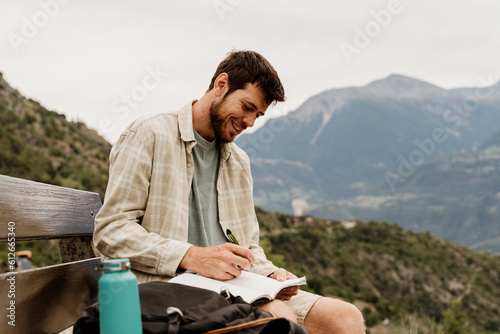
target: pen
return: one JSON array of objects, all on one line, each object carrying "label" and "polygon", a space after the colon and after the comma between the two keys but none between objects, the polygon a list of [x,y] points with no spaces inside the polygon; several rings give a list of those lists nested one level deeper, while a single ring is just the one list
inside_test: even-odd
[{"label": "pen", "polygon": [[227,237],[231,243],[233,243],[237,245],[240,245],[238,241],[236,239],[232,233],[230,229],[227,229],[226,231]]},{"label": "pen", "polygon": [[[228,240],[232,243],[237,244],[235,245],[240,245],[236,238],[235,237],[232,233],[230,229],[227,229],[226,232]],[[250,263],[251,267],[253,267],[252,263],[251,265]],[[238,268],[241,269],[243,268]]]}]

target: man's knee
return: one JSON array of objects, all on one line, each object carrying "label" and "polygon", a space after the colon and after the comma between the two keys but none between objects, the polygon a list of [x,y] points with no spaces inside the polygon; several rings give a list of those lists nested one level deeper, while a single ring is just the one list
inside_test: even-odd
[{"label": "man's knee", "polygon": [[272,301],[271,302],[259,305],[257,307],[265,310],[271,313],[276,316],[288,319],[289,320],[296,323],[297,321],[296,317],[292,309],[282,301],[276,299]]},{"label": "man's knee", "polygon": [[354,305],[350,303],[345,302],[341,302],[343,303],[343,308],[344,312],[342,313],[345,318],[345,322],[349,322],[349,325],[356,326],[362,326],[364,330],[364,319],[362,314],[360,310]]},{"label": "man's knee", "polygon": [[364,320],[362,314],[357,307],[350,303],[336,299],[321,297],[314,305],[306,317],[304,324],[306,328],[312,332],[316,331],[311,329],[327,329],[328,327],[330,333],[364,333],[365,331]]}]

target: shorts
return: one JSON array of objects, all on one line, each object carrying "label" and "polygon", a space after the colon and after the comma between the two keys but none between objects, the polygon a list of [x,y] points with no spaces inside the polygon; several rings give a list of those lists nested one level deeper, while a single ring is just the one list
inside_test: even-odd
[{"label": "shorts", "polygon": [[315,303],[322,296],[301,290],[299,290],[298,294],[292,297],[289,301],[284,302],[293,310],[297,317],[297,322],[301,325],[303,325],[306,316],[312,307]]}]

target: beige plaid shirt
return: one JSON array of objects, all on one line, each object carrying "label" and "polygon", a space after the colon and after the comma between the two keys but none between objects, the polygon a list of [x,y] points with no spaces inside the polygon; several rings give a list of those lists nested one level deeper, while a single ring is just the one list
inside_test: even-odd
[{"label": "beige plaid shirt", "polygon": [[[176,112],[144,117],[140,118],[125,130],[111,151],[109,180],[104,203],[95,220],[94,244],[104,258],[129,258],[133,269],[140,283],[155,280],[168,280],[177,273],[179,264],[191,245],[187,243],[188,235],[188,201],[193,175],[193,161],[191,150],[196,143],[193,132],[192,113],[192,102]],[[250,249],[257,260],[251,271],[264,275],[268,275],[278,269],[266,257],[259,245],[259,229],[252,195],[253,187],[248,156],[234,143],[221,145],[219,176],[217,183],[219,219],[223,231],[229,228],[242,246]]]}]

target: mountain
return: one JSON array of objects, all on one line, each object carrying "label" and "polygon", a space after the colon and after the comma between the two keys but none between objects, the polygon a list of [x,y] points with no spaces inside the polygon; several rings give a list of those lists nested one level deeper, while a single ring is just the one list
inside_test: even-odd
[{"label": "mountain", "polygon": [[[261,243],[269,257],[298,276],[307,275],[307,290],[324,295],[338,297],[352,302],[363,311],[366,323],[374,333],[409,333],[408,327],[413,328],[415,333],[453,333],[446,330],[447,314],[454,303],[461,303],[464,320],[468,320],[470,328],[462,328],[460,333],[496,333],[500,331],[500,256],[476,251],[436,237],[427,232],[404,231],[401,227],[387,223],[358,221],[354,222],[298,217],[277,213],[271,213],[258,209],[257,213],[261,228]],[[382,327],[385,331],[375,331],[374,327],[378,329]]]},{"label": "mountain", "polygon": [[87,128],[83,122],[69,122],[64,115],[46,109],[40,103],[24,97],[15,89],[10,86],[0,72],[0,174],[13,176],[72,188],[98,192],[103,196],[107,182],[108,166],[107,159],[112,146],[94,130]]},{"label": "mountain", "polygon": [[478,249],[500,253],[500,208],[498,204],[500,199],[500,131],[477,148],[464,150],[414,167],[411,176],[397,183],[397,191],[391,193],[385,181],[359,196],[314,209],[313,214],[325,217],[351,218],[381,220],[396,222],[402,227],[418,231],[429,231],[434,234]]},{"label": "mountain", "polygon": [[[446,90],[422,81],[398,75],[392,75],[362,87],[354,87],[329,90],[312,97],[296,110],[282,117],[270,120],[253,134],[243,135],[236,141],[251,157],[254,182],[254,198],[257,205],[271,211],[292,212],[292,201],[300,199],[306,204],[299,206],[299,215],[310,209],[317,216],[328,218],[343,218],[378,219],[400,223],[407,228],[412,228],[412,224],[395,220],[405,216],[403,212],[397,215],[389,209],[377,211],[380,215],[369,217],[373,204],[363,202],[360,198],[354,211],[345,201],[366,194],[376,187],[380,193],[385,186],[385,195],[401,200],[409,197],[405,195],[420,173],[416,173],[417,167],[429,164],[438,159],[465,150],[476,148],[500,130],[500,84],[484,87],[475,87]],[[444,225],[433,230],[437,235],[456,240],[465,241],[460,235],[450,235],[451,231],[465,224],[474,228],[479,222],[480,216],[462,222],[459,215],[452,225],[432,220],[416,226],[419,230],[432,225]],[[433,205],[420,206],[415,202],[415,210],[424,211]],[[463,188],[469,199],[476,194],[472,189]],[[438,186],[442,179],[433,178],[434,185]],[[485,232],[473,242],[481,242]],[[453,196],[465,196],[459,192],[453,192]],[[472,205],[479,199],[467,202]],[[368,205],[367,210],[362,210],[363,205]],[[444,173],[448,179],[453,175]],[[450,233],[442,235],[441,230]]]}]

